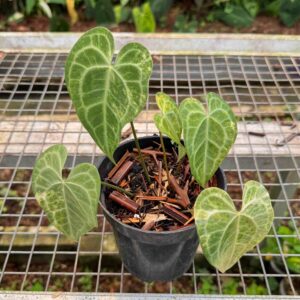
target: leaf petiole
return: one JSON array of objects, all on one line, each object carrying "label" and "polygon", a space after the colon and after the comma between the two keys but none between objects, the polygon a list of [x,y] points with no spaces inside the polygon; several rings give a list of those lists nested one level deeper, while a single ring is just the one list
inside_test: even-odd
[{"label": "leaf petiole", "polygon": [[131,197],[134,197],[134,194],[130,192],[129,192],[122,188],[111,184],[106,182],[103,182],[102,180],[101,185],[102,185],[106,187],[111,188],[118,191],[123,193]]},{"label": "leaf petiole", "polygon": [[160,140],[163,152],[163,160],[167,175],[168,182],[171,183],[169,173],[167,162],[166,151],[165,152],[165,147],[162,134],[163,133],[159,132],[160,136]]}]

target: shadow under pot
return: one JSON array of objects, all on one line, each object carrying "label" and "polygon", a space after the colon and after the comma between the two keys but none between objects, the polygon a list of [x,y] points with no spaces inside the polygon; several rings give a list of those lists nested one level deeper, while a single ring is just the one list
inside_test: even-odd
[{"label": "shadow under pot", "polygon": [[[111,201],[105,198],[105,190],[103,187],[101,195],[101,204],[105,217],[112,226],[119,252],[124,265],[128,271],[140,279],[147,282],[156,281],[170,281],[180,276],[189,269],[195,255],[199,242],[196,229],[195,224],[173,231],[158,232],[152,231],[146,231],[124,224],[108,211],[107,206],[107,201]],[[120,160],[127,150],[131,153],[135,147],[135,140],[130,140],[121,144],[116,150],[114,154],[115,161]],[[98,167],[102,180],[106,178],[109,172],[114,166],[112,162],[105,156]],[[139,138],[140,148],[155,147],[160,143],[160,138],[156,136]],[[216,173],[217,184],[219,188],[226,190],[226,180],[223,171],[219,168]],[[174,146],[169,138],[164,137],[164,142],[166,151],[171,151]]]}]

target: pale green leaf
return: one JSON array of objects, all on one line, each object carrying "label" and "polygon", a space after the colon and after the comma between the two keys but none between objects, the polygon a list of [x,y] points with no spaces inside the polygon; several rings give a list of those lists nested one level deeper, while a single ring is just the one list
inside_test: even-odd
[{"label": "pale green leaf", "polygon": [[192,173],[198,183],[203,187],[212,177],[228,153],[236,138],[237,132],[237,126],[236,119],[229,105],[217,95],[214,93],[207,94],[207,109],[197,100],[192,98],[188,98],[183,101],[179,107],[179,111],[183,129],[183,133],[185,146],[189,160]]},{"label": "pale green leaf", "polygon": [[161,113],[156,114],[154,117],[155,126],[156,125],[160,132],[166,135],[174,142],[178,145],[178,160],[180,160],[186,153],[184,146],[181,144],[181,140],[182,128],[180,119],[179,114],[179,110],[175,102],[171,97],[164,93],[160,92],[156,94],[156,101],[158,106],[161,111]]},{"label": "pale green leaf", "polygon": [[42,11],[48,18],[52,18],[52,13],[50,8],[48,4],[45,0],[39,0],[38,5],[39,7]]},{"label": "pale green leaf", "polygon": [[54,145],[46,150],[36,161],[32,177],[32,188],[37,200],[45,212],[50,222],[60,231],[73,240],[78,240],[80,236],[97,226],[97,206],[100,194],[100,176],[95,166],[87,163],[80,164],[73,168],[67,179],[62,177],[62,171],[67,158],[67,149],[62,145]]},{"label": "pale green leaf", "polygon": [[155,32],[156,26],[155,18],[152,12],[150,4],[147,2],[140,7],[134,7],[132,11],[133,18],[135,26],[137,32],[141,32],[146,33],[151,32]]},{"label": "pale green leaf", "polygon": [[120,141],[122,128],[125,124],[134,120],[134,119],[143,108],[148,98],[148,90],[149,80],[152,70],[152,60],[151,56],[146,48],[140,44],[136,43],[130,43],[124,46],[120,51],[114,64],[112,62],[114,50],[114,44],[113,37],[109,30],[99,27],[90,30],[83,35],[73,47],[67,59],[65,70],[65,76],[68,89],[79,118],[82,123],[97,144],[108,157],[113,161],[113,154]]},{"label": "pale green leaf", "polygon": [[226,192],[218,188],[209,188],[202,191],[196,201],[194,208],[194,213],[197,230],[204,255],[210,263],[222,272],[224,272],[230,268],[248,251],[252,250],[268,233],[273,222],[274,214],[269,194],[263,185],[255,181],[248,181],[245,185],[243,193],[243,201],[241,210],[237,211],[231,198]]}]

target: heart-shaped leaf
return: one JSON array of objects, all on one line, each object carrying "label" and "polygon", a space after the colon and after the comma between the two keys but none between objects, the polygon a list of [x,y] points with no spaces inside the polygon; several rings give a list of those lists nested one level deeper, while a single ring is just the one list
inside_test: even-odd
[{"label": "heart-shaped leaf", "polygon": [[237,132],[237,128],[236,119],[229,105],[217,95],[214,93],[207,94],[207,112],[202,104],[197,100],[192,98],[188,98],[183,101],[179,108],[180,118],[182,123],[184,140],[185,146],[189,160],[192,174],[200,185],[204,187],[214,174],[228,153],[236,138]]},{"label": "heart-shaped leaf", "polygon": [[46,150],[37,160],[33,171],[32,180],[32,188],[37,200],[45,212],[50,222],[60,231],[73,240],[77,240],[84,234],[97,225],[97,206],[100,194],[100,179],[99,174],[95,166],[87,163],[80,164],[73,168],[69,175],[65,180],[62,176],[62,172],[67,156],[67,149],[62,145],[54,145]]},{"label": "heart-shaped leaf", "polygon": [[175,142],[178,146],[178,160],[180,160],[186,153],[185,149],[180,140],[181,140],[182,128],[180,119],[179,114],[179,110],[175,102],[171,97],[164,93],[160,92],[156,94],[156,101],[158,106],[161,111],[161,113],[155,115],[154,118],[155,125],[156,125],[160,132],[166,135],[171,138],[171,140]]},{"label": "heart-shaped leaf", "polygon": [[196,201],[194,208],[195,219],[197,230],[204,255],[210,263],[222,272],[224,272],[233,266],[240,258],[244,254],[250,250],[264,238],[268,233],[273,222],[274,214],[270,198],[268,193],[264,186],[255,181],[248,181],[245,185],[243,193],[243,201],[241,210],[237,211],[231,198],[226,192],[218,188],[209,188],[202,191]]},{"label": "heart-shaped leaf", "polygon": [[147,49],[139,43],[130,43],[124,46],[120,51],[114,64],[112,62],[114,50],[114,43],[112,34],[105,28],[99,27],[90,30],[83,35],[76,43],[73,47],[67,59],[65,70],[65,76],[68,89],[79,118],[96,143],[109,158],[113,161],[113,154],[120,141],[122,127],[127,123],[132,121],[143,108],[147,100],[149,79],[152,71],[152,59]]}]

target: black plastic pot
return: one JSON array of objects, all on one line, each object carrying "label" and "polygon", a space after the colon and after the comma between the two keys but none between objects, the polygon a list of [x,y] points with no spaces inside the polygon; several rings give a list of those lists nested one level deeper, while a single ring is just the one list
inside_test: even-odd
[{"label": "black plastic pot", "polygon": [[[161,232],[143,231],[124,224],[115,218],[106,208],[106,200],[102,189],[101,200],[101,204],[106,218],[112,226],[121,257],[124,264],[128,271],[140,279],[149,282],[157,280],[162,281],[170,281],[182,275],[190,267],[199,243],[195,225],[189,226],[183,229],[167,232]],[[120,145],[114,153],[115,160],[118,161],[124,154],[127,150],[132,151],[135,146],[134,140],[130,140]],[[139,141],[141,148],[156,146],[160,141],[159,136],[141,137]],[[99,172],[102,179],[106,178],[113,165],[106,156],[101,162],[99,166]],[[226,188],[226,180],[222,170],[218,169],[216,173],[218,186],[225,190]],[[171,149],[172,145],[170,139],[165,137],[164,142],[166,149]]]},{"label": "black plastic pot", "polygon": [[[279,287],[280,295],[284,295],[293,296],[295,295],[291,288],[289,281],[287,278],[283,278],[280,282]],[[300,294],[300,279],[299,277],[295,277],[293,278],[292,279],[293,285],[297,296],[298,295]]]}]

